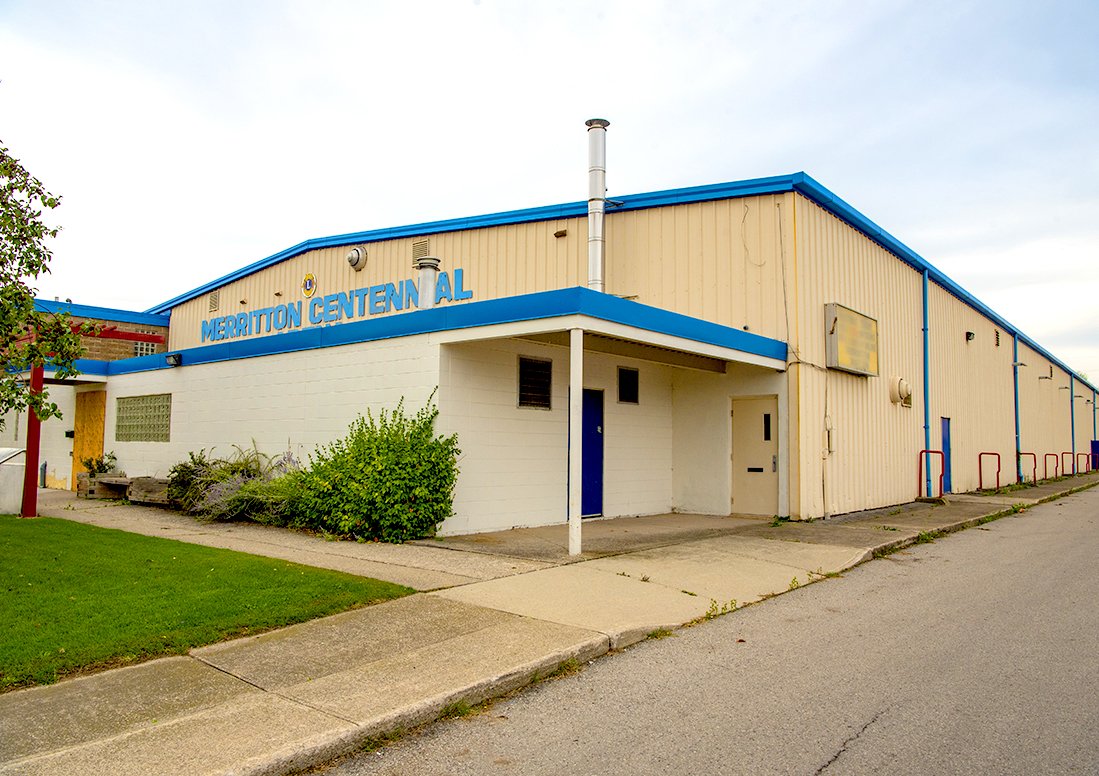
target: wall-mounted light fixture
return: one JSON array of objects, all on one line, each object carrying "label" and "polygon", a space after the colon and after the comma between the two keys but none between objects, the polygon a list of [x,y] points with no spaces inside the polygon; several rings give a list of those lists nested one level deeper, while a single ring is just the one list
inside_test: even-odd
[{"label": "wall-mounted light fixture", "polygon": [[1014,361],[1012,365],[1014,367],[1025,367],[1028,365],[1024,362],[1018,361]]},{"label": "wall-mounted light fixture", "polygon": [[1060,386],[1059,385],[1058,390],[1070,390],[1069,386]]},{"label": "wall-mounted light fixture", "polygon": [[178,353],[166,353],[165,358],[166,364],[170,367],[176,367],[182,365],[182,354]]},{"label": "wall-mounted light fixture", "polygon": [[966,331],[965,334],[965,338],[967,342],[971,341],[975,339],[975,333],[971,331]]}]

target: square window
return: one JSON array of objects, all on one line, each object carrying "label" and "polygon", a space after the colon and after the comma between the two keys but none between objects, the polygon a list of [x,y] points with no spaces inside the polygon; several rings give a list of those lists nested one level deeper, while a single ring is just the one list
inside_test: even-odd
[{"label": "square window", "polygon": [[523,407],[530,407],[542,409],[551,409],[552,371],[552,362],[547,360],[519,357],[519,393],[518,406]]},{"label": "square window", "polygon": [[618,402],[623,403],[639,404],[639,370],[625,367],[618,367]]}]

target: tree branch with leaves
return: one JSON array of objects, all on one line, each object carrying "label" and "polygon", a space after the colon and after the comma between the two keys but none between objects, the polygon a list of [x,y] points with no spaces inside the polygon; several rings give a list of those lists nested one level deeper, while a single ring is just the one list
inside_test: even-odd
[{"label": "tree branch with leaves", "polygon": [[29,284],[48,271],[52,255],[46,241],[56,237],[60,229],[46,225],[42,218],[44,211],[57,208],[61,199],[53,195],[12,156],[4,145],[0,142],[0,429],[8,412],[30,409],[42,420],[62,415],[46,391],[32,394],[24,375],[36,366],[51,366],[54,377],[62,379],[79,374],[73,362],[84,353],[80,335],[86,327],[74,330],[68,314],[39,311],[35,306],[35,289]]}]

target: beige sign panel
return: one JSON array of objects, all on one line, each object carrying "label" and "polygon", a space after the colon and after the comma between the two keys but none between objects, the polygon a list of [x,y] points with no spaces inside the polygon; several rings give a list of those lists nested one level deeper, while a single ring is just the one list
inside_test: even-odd
[{"label": "beige sign panel", "polygon": [[833,302],[825,305],[826,315],[826,367],[863,375],[878,376],[878,340],[877,321]]}]

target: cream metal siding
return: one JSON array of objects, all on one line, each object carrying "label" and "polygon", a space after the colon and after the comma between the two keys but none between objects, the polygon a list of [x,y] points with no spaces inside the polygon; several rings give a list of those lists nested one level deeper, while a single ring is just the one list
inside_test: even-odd
[{"label": "cream metal siding", "polygon": [[[1070,408],[1068,394],[1069,377],[1064,371],[1021,342],[1019,349],[1019,360],[1027,365],[1019,368],[1020,446],[1022,451],[1036,453],[1039,478],[1044,478],[1046,469],[1045,457],[1048,453],[1056,456],[1058,474],[1063,472],[1061,465],[1061,453],[1071,450],[1070,421]],[[1054,459],[1050,458],[1047,469],[1052,478],[1054,471]],[[1077,432],[1081,431],[1080,417],[1077,417]],[[1024,462],[1024,474],[1030,466],[1029,462]]]},{"label": "cream metal siding", "polygon": [[[930,375],[931,438],[933,448],[942,450],[942,418],[950,418],[952,491],[957,492],[976,491],[979,483],[978,466],[979,452],[991,452],[1000,454],[1000,482],[1005,485],[1015,481],[1014,462],[1015,454],[1012,337],[999,329],[986,318],[932,282],[929,287],[930,337],[931,352]],[[984,487],[995,484],[996,465],[993,457],[987,455],[984,460]],[[967,340],[966,332],[972,332],[973,340]],[[935,473],[940,469],[937,462],[932,466]],[[1000,344],[996,345],[997,330]]]},{"label": "cream metal siding", "polygon": [[[796,517],[809,518],[910,501],[915,497],[917,456],[923,445],[922,372],[922,276],[860,233],[800,195],[795,202],[798,337],[791,349],[790,386],[798,395],[799,413],[797,424],[800,505]],[[866,377],[826,369],[825,305],[834,301],[878,321],[879,377]],[[892,377],[904,378],[914,390],[911,408],[890,401],[889,384]],[[828,426],[832,431],[832,451],[828,451]]]},{"label": "cream metal siding", "polygon": [[[777,204],[791,199],[792,195],[775,195],[679,205],[607,214],[607,291],[614,294],[777,339],[786,340],[779,222],[786,217]],[[428,239],[430,254],[442,258],[442,270],[463,269],[465,289],[473,291],[473,301],[586,285],[586,218],[569,218],[396,239],[366,244],[369,257],[365,268],[357,273],[346,264],[347,246],[310,251],[219,287],[217,311],[209,310],[209,293],[172,308],[169,346],[173,351],[201,345],[201,325],[204,320],[303,300],[303,323],[307,324],[308,303],[300,287],[307,272],[316,276],[318,287],[313,297],[415,278],[412,266],[413,244]]]},{"label": "cream metal siding", "polygon": [[779,205],[790,200],[793,195],[775,195],[724,200],[619,213],[607,213],[607,291],[647,304],[785,341],[788,335],[785,322],[780,237],[792,240],[784,210]]}]

